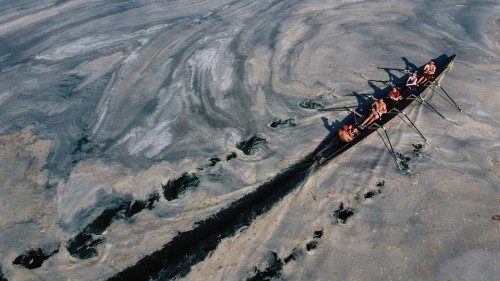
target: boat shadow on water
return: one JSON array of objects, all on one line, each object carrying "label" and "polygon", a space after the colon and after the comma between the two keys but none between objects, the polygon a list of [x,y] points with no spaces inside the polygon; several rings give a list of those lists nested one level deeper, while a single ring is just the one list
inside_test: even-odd
[{"label": "boat shadow on water", "polygon": [[[236,200],[215,214],[201,221],[196,222],[191,230],[178,233],[174,238],[160,249],[142,258],[135,264],[112,276],[109,280],[138,280],[153,279],[166,280],[186,276],[194,265],[206,259],[217,247],[223,239],[233,236],[239,231],[249,226],[259,216],[267,212],[277,203],[295,189],[300,187],[315,170],[355,144],[376,130],[367,128],[351,142],[347,144],[340,141],[335,133],[330,133],[315,150],[294,164],[280,172],[274,177],[257,187],[251,192]],[[445,65],[453,60],[454,56],[450,57],[443,55],[436,60],[439,68],[439,75],[443,72]],[[358,117],[351,112],[345,119],[330,126],[335,130],[341,125],[357,121]],[[318,152],[322,152],[328,157],[320,164],[316,161]],[[394,117],[387,114],[387,118],[381,118],[378,122],[387,122]],[[407,107],[412,101],[400,101],[401,107]],[[360,111],[364,113],[368,112],[369,106]]]}]

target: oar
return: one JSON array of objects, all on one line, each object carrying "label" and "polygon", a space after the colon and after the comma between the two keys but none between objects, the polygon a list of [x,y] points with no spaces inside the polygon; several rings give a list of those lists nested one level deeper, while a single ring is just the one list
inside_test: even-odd
[{"label": "oar", "polygon": [[377,69],[389,70],[393,70],[398,71],[404,73],[408,73],[412,71],[411,69],[394,68],[385,67],[377,67]]},{"label": "oar", "polygon": [[453,123],[460,126],[461,124],[455,121],[449,119],[444,116],[438,111],[428,102],[423,98],[420,96],[419,95],[420,100],[421,100],[432,110],[441,117],[445,120],[449,122]]},{"label": "oar", "polygon": [[338,107],[326,108],[322,108],[316,109],[319,111],[341,111],[350,110],[348,109],[359,107],[357,106],[344,106],[342,107]]},{"label": "oar", "polygon": [[378,127],[384,130],[389,145],[387,145],[383,137],[378,130],[378,129],[376,130],[378,134],[382,140],[384,144],[389,151],[392,155],[396,164],[398,169],[400,169],[400,166],[398,161],[396,155],[389,137],[387,132],[384,126],[380,126],[380,125],[375,123]]},{"label": "oar", "polygon": [[420,100],[422,101],[428,106],[437,114],[444,119],[446,120],[448,119],[444,116],[438,111],[428,102],[423,98],[419,96]]},{"label": "oar", "polygon": [[446,92],[442,86],[441,88],[441,85],[435,81],[432,81],[432,83],[433,83],[439,87],[446,95],[451,101],[456,108],[461,112],[463,113],[462,109],[460,108],[447,92],[447,90]]},{"label": "oar", "polygon": [[456,107],[455,104],[454,104],[449,100],[444,97],[434,89],[435,88],[430,87],[433,92],[439,96],[444,100],[450,104],[454,107]]},{"label": "oar", "polygon": [[411,125],[408,124],[405,119],[404,119],[398,114],[397,116],[399,117],[408,125],[423,138],[426,143],[427,141],[427,140],[417,127],[412,121],[406,114],[404,111],[401,111],[397,110],[398,112],[403,114],[407,119],[410,123]]}]

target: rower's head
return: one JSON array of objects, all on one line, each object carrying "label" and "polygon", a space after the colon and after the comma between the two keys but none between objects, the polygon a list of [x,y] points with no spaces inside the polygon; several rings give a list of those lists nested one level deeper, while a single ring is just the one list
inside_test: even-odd
[{"label": "rower's head", "polygon": [[417,72],[416,71],[412,73],[412,77],[416,77],[417,76]]},{"label": "rower's head", "polygon": [[433,65],[435,64],[435,60],[433,59],[432,59],[428,62]]},{"label": "rower's head", "polygon": [[345,124],[342,126],[342,130],[346,131],[350,129],[351,126],[347,124]]}]

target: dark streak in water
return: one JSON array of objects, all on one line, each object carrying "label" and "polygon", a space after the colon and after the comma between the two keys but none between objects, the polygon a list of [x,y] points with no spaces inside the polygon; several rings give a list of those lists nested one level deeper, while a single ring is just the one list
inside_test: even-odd
[{"label": "dark streak in water", "polygon": [[267,140],[256,135],[255,135],[246,141],[243,141],[237,144],[236,147],[242,151],[245,155],[250,155],[253,153],[254,149],[258,144],[267,142],[265,141]]},{"label": "dark streak in water", "polygon": [[295,127],[296,125],[294,118],[289,118],[287,119],[277,119],[270,123],[269,126],[273,128],[275,128],[279,126],[283,126],[287,125],[291,127]]},{"label": "dark streak in water", "polygon": [[214,157],[209,159],[210,163],[209,166],[215,166],[219,161],[220,163],[221,159],[217,157]]},{"label": "dark streak in water", "polygon": [[313,250],[313,249],[317,248],[318,244],[318,242],[314,240],[306,244],[306,250],[309,251]]},{"label": "dark streak in water", "polygon": [[152,210],[155,202],[159,201],[159,196],[158,192],[152,192],[146,201],[140,200],[134,200],[128,199],[122,201],[114,207],[105,210],[93,221],[74,237],[69,240],[66,247],[68,251],[73,257],[81,259],[88,259],[97,256],[98,252],[96,246],[101,243],[104,238],[100,236],[111,224],[114,220],[122,218],[129,218],[146,209]]},{"label": "dark streak in water", "polygon": [[193,174],[184,173],[182,176],[174,180],[169,180],[166,185],[162,185],[164,196],[168,201],[176,200],[181,194],[185,192],[186,189],[190,187],[194,187],[198,186],[199,182],[200,182],[197,176]]},{"label": "dark streak in water", "polygon": [[202,221],[197,222],[192,230],[181,232],[159,250],[139,260],[136,264],[113,276],[108,280],[144,280],[149,278],[170,279],[180,276],[185,276],[193,265],[203,260],[215,249],[222,239],[234,235],[240,228],[251,224],[254,219],[267,211],[306,179],[309,173],[309,168],[313,163],[311,155],[293,165],[288,169],[280,173],[271,180],[260,186],[254,191],[235,201],[226,208]]},{"label": "dark streak in water", "polygon": [[257,268],[254,268],[255,274],[253,277],[247,279],[247,281],[257,281],[270,280],[275,277],[279,277],[283,268],[283,262],[280,258],[279,260],[277,253],[273,252],[269,252],[270,255],[267,261],[267,266],[266,268],[262,270],[258,270]]},{"label": "dark streak in water", "polygon": [[302,249],[295,247],[289,255],[285,257],[283,261],[285,262],[285,264],[289,263],[290,261],[295,260],[300,256],[303,254],[303,250],[300,250]]},{"label": "dark streak in water", "polygon": [[354,209],[350,208],[344,208],[344,206],[342,202],[340,202],[338,209],[334,210],[333,212],[333,216],[334,218],[336,223],[341,223],[345,224],[348,219],[353,215],[355,214]]},{"label": "dark streak in water", "polygon": [[32,269],[41,267],[44,261],[48,259],[50,257],[55,254],[59,252],[59,247],[57,247],[57,248],[53,250],[47,249],[43,249],[41,248],[29,250],[29,251],[23,254],[18,256],[13,262],[14,265],[20,265],[28,269]]},{"label": "dark streak in water", "polygon": [[324,105],[318,101],[310,99],[306,99],[308,100],[301,101],[299,104],[300,107],[307,109],[319,109],[324,108]]},{"label": "dark streak in water", "polygon": [[234,152],[232,152],[226,156],[226,161],[228,161],[237,157],[237,154]]}]

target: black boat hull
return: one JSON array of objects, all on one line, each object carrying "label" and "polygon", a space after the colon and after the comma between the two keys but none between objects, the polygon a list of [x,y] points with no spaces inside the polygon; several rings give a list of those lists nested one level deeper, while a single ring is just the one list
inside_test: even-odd
[{"label": "black boat hull", "polygon": [[[375,123],[361,131],[351,142],[345,142],[340,139],[336,133],[329,134],[313,153],[313,158],[316,165],[320,165],[325,164],[327,160],[334,158],[364,139],[372,133],[382,127],[396,116],[398,111],[402,111],[412,104],[415,100],[419,100],[422,95],[431,84],[429,83],[413,90],[405,88],[404,83],[400,85],[403,96],[407,96],[411,94],[411,98],[406,98],[396,103],[388,105],[388,113],[381,116]],[[443,75],[452,64],[456,55],[449,56],[443,55],[436,59],[436,71],[433,81],[439,81],[443,76]],[[363,115],[362,117],[352,113],[341,122],[341,124],[358,124],[360,120],[363,120],[371,111],[371,105],[368,105],[355,111]],[[406,81],[407,75],[401,78]],[[383,94],[385,98],[388,92]],[[423,66],[418,69],[421,71]]]}]

